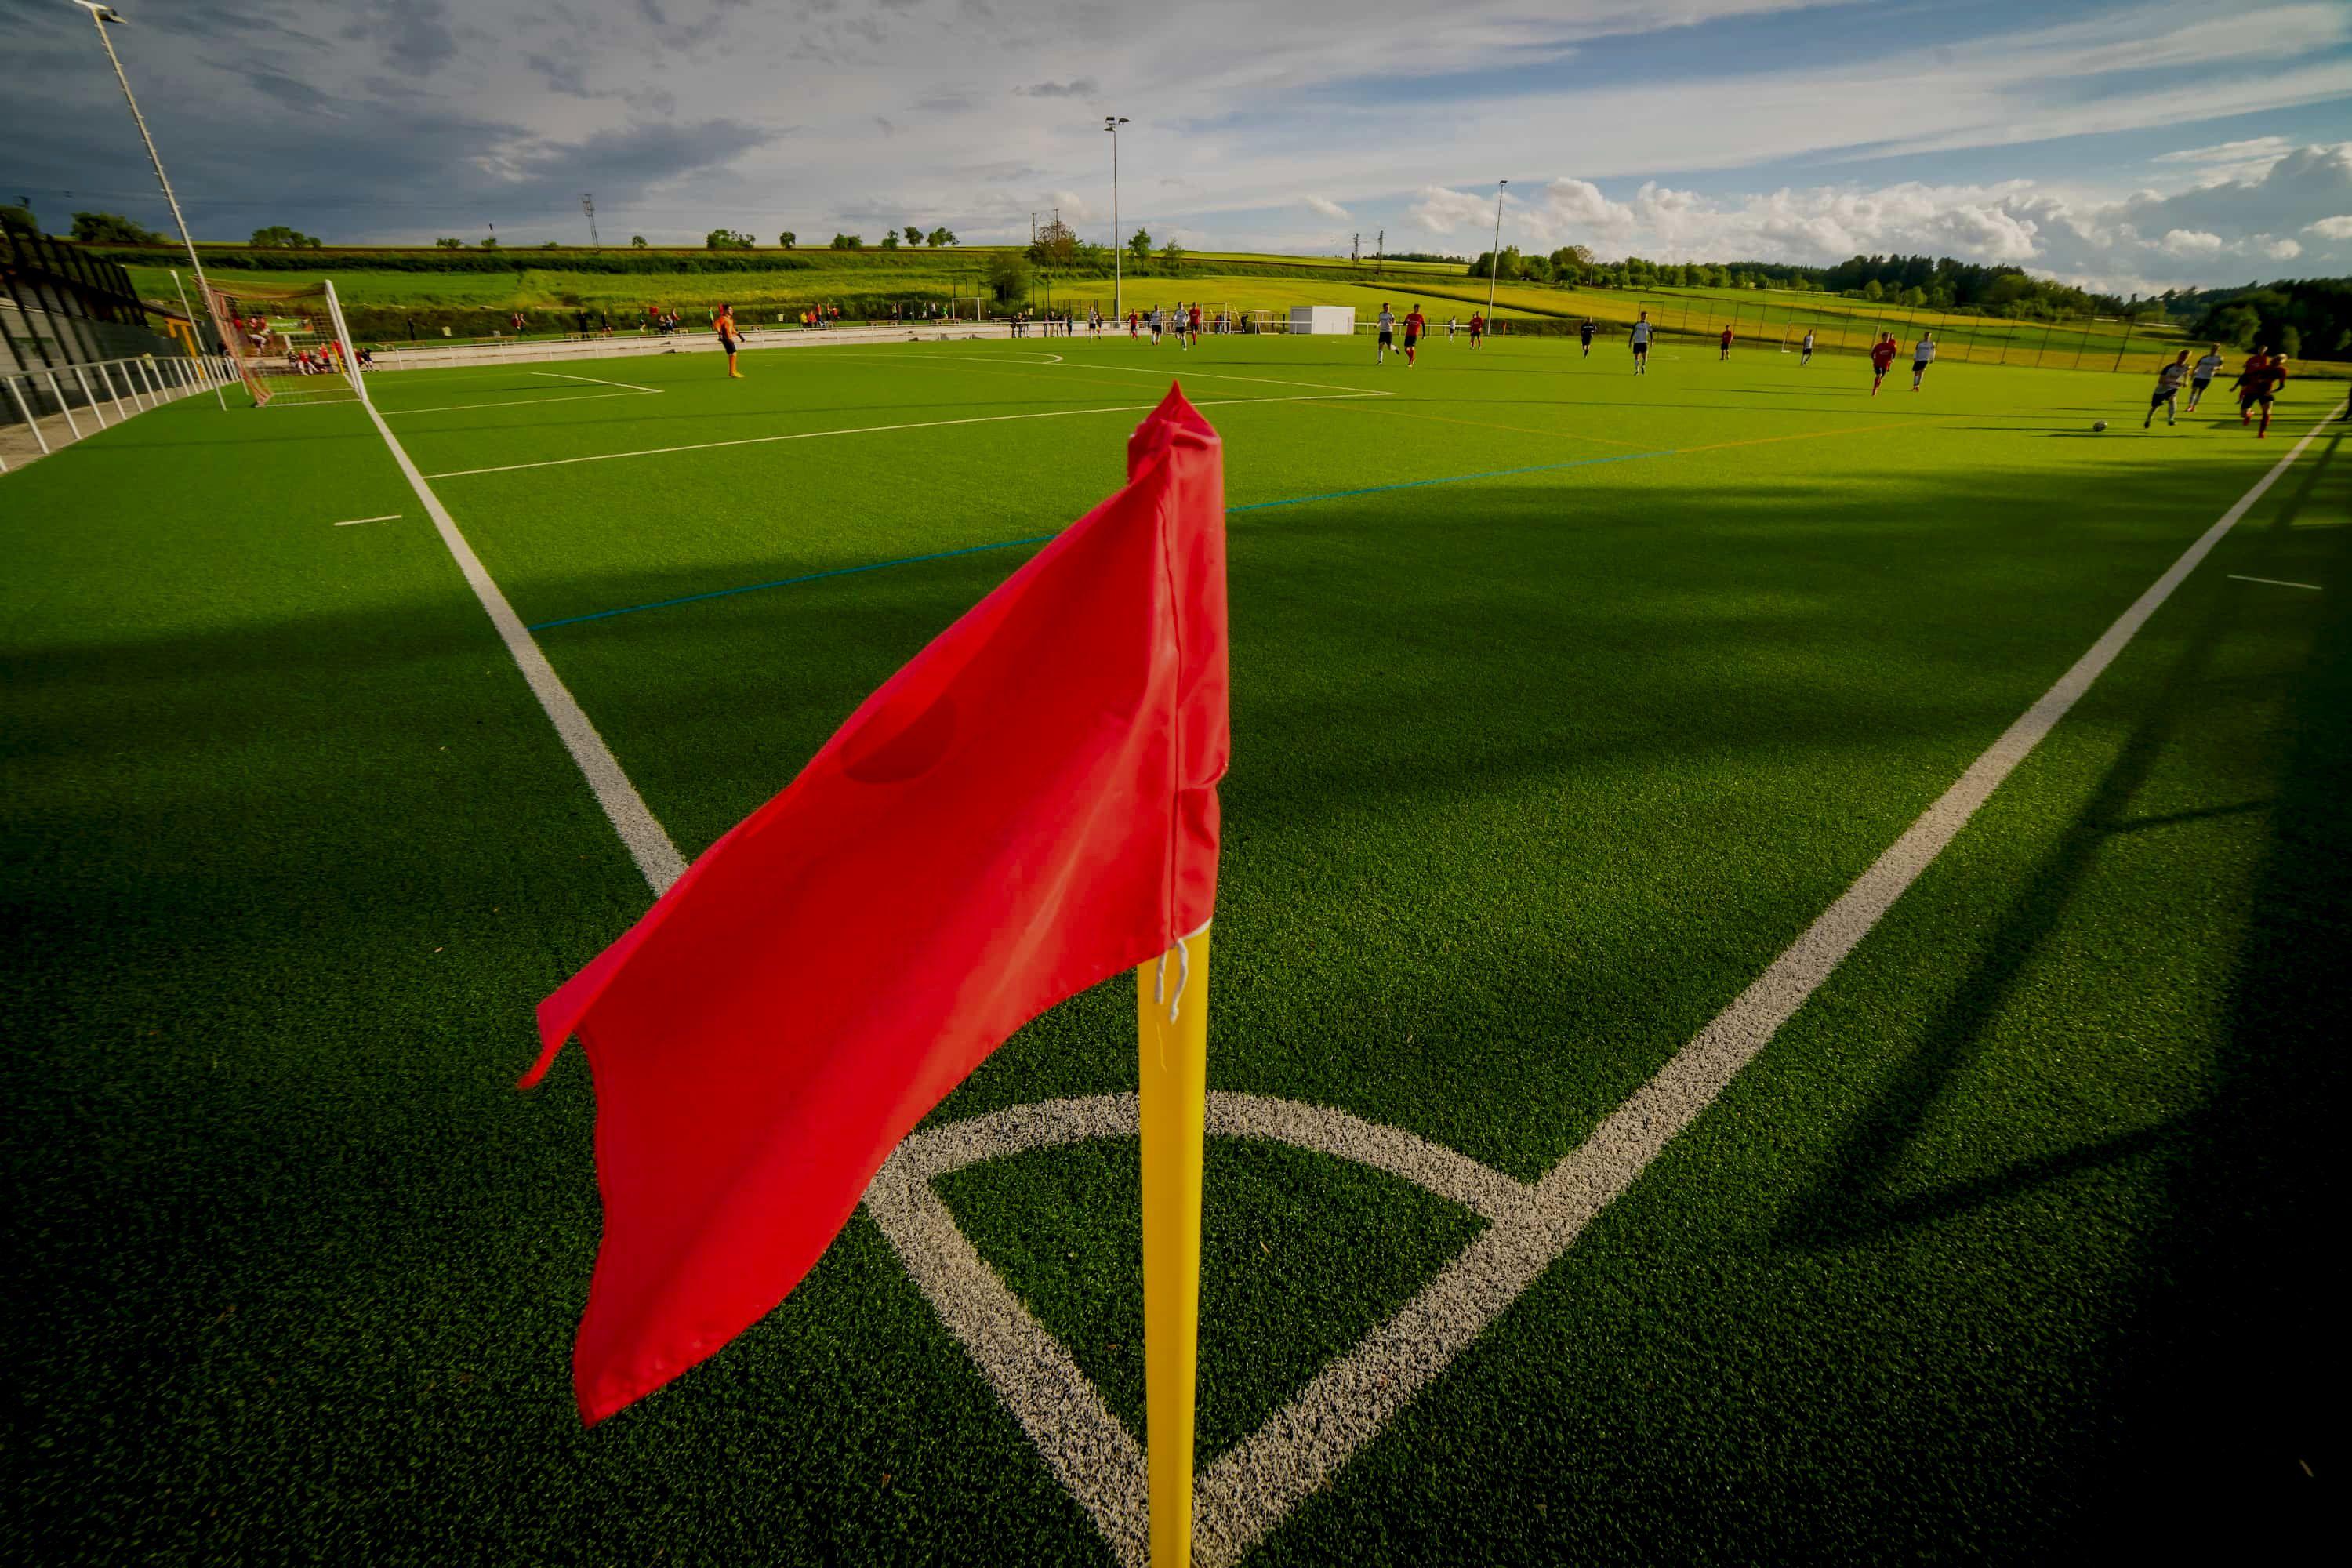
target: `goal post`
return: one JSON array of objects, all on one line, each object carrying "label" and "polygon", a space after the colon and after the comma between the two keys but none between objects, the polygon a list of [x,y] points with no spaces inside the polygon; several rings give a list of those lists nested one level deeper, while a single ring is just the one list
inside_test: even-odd
[{"label": "goal post", "polygon": [[363,401],[365,394],[357,355],[331,280],[296,290],[243,289],[232,295],[206,279],[207,302],[229,356],[255,406]]}]

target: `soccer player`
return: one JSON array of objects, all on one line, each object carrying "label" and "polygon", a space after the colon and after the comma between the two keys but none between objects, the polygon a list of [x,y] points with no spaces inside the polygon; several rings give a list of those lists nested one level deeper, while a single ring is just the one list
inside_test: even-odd
[{"label": "soccer player", "polygon": [[1892,332],[1884,332],[1870,352],[1870,360],[1874,374],[1870,396],[1875,396],[1897,353],[1897,345]]},{"label": "soccer player", "polygon": [[1937,346],[1930,332],[1927,332],[1915,346],[1913,391],[1919,392],[1926,369],[1934,361]]},{"label": "soccer player", "polygon": [[2288,380],[2287,355],[2282,353],[2266,359],[2256,372],[2250,362],[2249,380],[2242,395],[2242,425],[2244,421],[2244,411],[2250,404],[2259,404],[2262,412],[2257,438],[2266,438],[2275,395]]},{"label": "soccer player", "polygon": [[1467,327],[1470,347],[1475,350],[1482,347],[1486,325],[1486,321],[1482,311],[1474,311]]},{"label": "soccer player", "polygon": [[1160,341],[1163,326],[1163,313],[1160,307],[1155,306],[1149,314],[1148,322],[1152,346],[1157,347]]},{"label": "soccer player", "polygon": [[1187,320],[1188,334],[1191,345],[1197,345],[1201,334],[1202,315],[1200,305],[1196,302],[1191,306]]},{"label": "soccer player", "polygon": [[1378,338],[1378,354],[1376,363],[1384,364],[1387,353],[1393,348],[1393,333],[1396,319],[1388,302],[1383,300],[1377,318]]},{"label": "soccer player", "polygon": [[2268,361],[2266,346],[2258,344],[2242,365],[2240,374],[2232,384],[2238,388],[2242,425],[2251,422],[2251,410],[2255,394],[2253,389],[2264,380]]},{"label": "soccer player", "polygon": [[2212,344],[2194,363],[2191,369],[2190,393],[2186,411],[2193,415],[2213,378],[2227,364],[2218,344]]},{"label": "soccer player", "polygon": [[1446,330],[1449,340],[1453,339],[1456,334],[1458,316],[1450,314],[1446,325]]},{"label": "soccer player", "polygon": [[1803,336],[1801,345],[1801,368],[1809,364],[1815,347],[1815,331],[1810,328]]},{"label": "soccer player", "polygon": [[1631,329],[1630,339],[1634,363],[1634,374],[1646,374],[1646,361],[1654,331],[1649,322],[1644,310]]},{"label": "soccer player", "polygon": [[1128,314],[1127,324],[1130,341],[1135,341],[1139,338],[1139,320],[1138,311],[1131,308]]},{"label": "soccer player", "polygon": [[2179,351],[2175,361],[2161,367],[2147,416],[2144,420],[2144,429],[2151,427],[2154,412],[2160,406],[2167,410],[2168,426],[2177,425],[2177,399],[2182,384],[2189,375],[2188,350]]},{"label": "soccer player", "polygon": [[1589,316],[1581,323],[1579,329],[1579,335],[1583,357],[1589,358],[1596,333],[1596,324]]},{"label": "soccer player", "polygon": [[1418,342],[1427,326],[1425,319],[1416,301],[1411,308],[1403,321],[1404,334],[1404,355],[1408,368],[1412,368],[1415,361]]},{"label": "soccer player", "polygon": [[1734,336],[1732,326],[1727,325],[1721,331],[1719,342],[1719,362],[1728,361]]},{"label": "soccer player", "polygon": [[740,342],[730,304],[722,303],[714,321],[714,327],[721,347],[727,358],[729,378],[742,379],[737,362]]}]

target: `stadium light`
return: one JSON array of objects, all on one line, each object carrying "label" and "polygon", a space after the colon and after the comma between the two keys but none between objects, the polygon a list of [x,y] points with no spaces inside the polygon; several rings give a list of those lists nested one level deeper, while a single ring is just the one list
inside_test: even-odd
[{"label": "stadium light", "polygon": [[213,297],[198,256],[156,148],[106,30],[109,25],[127,25],[127,21],[110,6],[94,0],[73,0],[74,4],[90,14],[104,50],[123,93],[150,158],[192,266],[217,333],[223,337],[222,352],[232,352],[213,306]]},{"label": "stadium light", "polygon": [[1497,181],[1497,203],[1494,246],[1490,252],[1490,291],[1487,313],[1488,329],[1491,333],[1493,327],[1495,310],[1496,282],[1499,263],[1499,235],[1505,188],[1507,184],[1507,179]]},{"label": "stadium light", "polygon": [[1120,226],[1118,210],[1117,128],[1129,122],[1128,118],[1106,115],[1104,128],[1112,137],[1114,215],[1113,231],[1114,279],[1115,287],[1113,320],[1117,321],[1122,314],[1122,262],[1124,241],[1118,231]]}]

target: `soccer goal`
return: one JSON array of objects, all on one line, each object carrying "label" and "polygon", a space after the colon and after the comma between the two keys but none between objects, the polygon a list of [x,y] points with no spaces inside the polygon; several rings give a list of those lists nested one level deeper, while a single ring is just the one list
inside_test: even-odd
[{"label": "soccer goal", "polygon": [[315,288],[292,291],[245,289],[234,295],[215,287],[208,289],[214,319],[255,406],[361,401],[367,398],[360,352],[350,337],[331,280],[323,280]]}]

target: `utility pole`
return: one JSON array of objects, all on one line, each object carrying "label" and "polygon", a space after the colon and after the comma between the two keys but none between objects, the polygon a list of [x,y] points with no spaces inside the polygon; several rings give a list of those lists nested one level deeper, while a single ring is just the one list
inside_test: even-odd
[{"label": "utility pole", "polygon": [[1114,191],[1114,225],[1112,239],[1115,285],[1113,318],[1118,320],[1122,310],[1122,260],[1124,249],[1124,237],[1119,233],[1117,128],[1129,122],[1126,118],[1106,115],[1104,128],[1112,139]]},{"label": "utility pole", "polygon": [[598,237],[594,218],[594,209],[592,194],[583,194],[582,204],[591,232],[592,248],[601,248],[601,243]]},{"label": "utility pole", "polygon": [[1376,276],[1382,273],[1384,267],[1384,228],[1378,231],[1376,238]]},{"label": "utility pole", "polygon": [[1494,246],[1490,253],[1490,289],[1487,317],[1490,331],[1493,326],[1496,279],[1499,264],[1499,235],[1505,188],[1507,184],[1507,179],[1497,181],[1497,200]]},{"label": "utility pole", "polygon": [[1352,236],[1350,258],[1351,267],[1360,264],[1360,231]]}]

